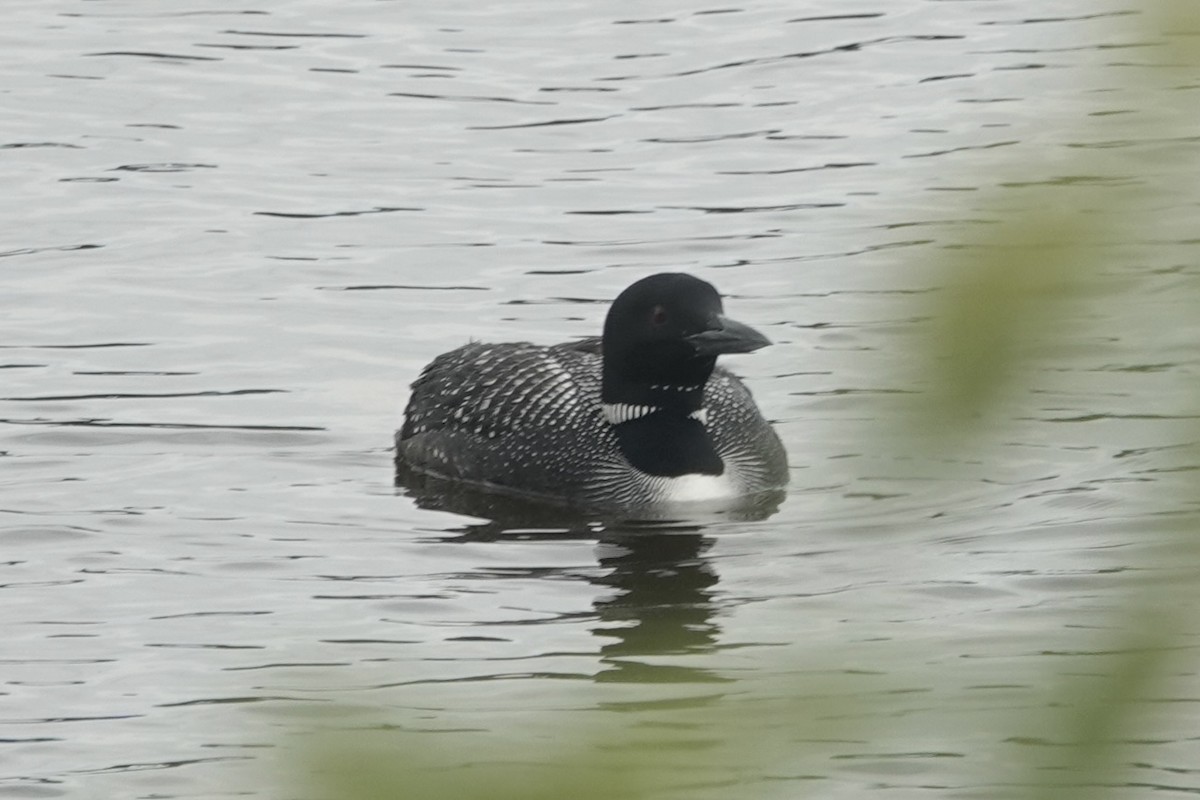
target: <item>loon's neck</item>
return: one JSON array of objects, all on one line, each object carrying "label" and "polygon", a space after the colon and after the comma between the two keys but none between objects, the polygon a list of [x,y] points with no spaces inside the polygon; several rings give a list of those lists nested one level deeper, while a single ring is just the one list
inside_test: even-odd
[{"label": "loon's neck", "polygon": [[601,395],[603,414],[616,435],[620,449],[632,466],[647,474],[669,477],[691,474],[721,475],[724,470],[723,462],[717,453],[707,432],[707,412],[703,405],[704,389],[712,369],[711,360],[705,369],[676,371],[665,376],[657,376],[658,382],[629,380],[606,369],[603,376]]},{"label": "loon's neck", "polygon": [[641,408],[647,407],[686,417],[702,409],[704,389],[715,366],[716,357],[702,357],[673,353],[667,354],[633,348],[617,352],[603,351],[601,399],[606,406],[629,406]]}]

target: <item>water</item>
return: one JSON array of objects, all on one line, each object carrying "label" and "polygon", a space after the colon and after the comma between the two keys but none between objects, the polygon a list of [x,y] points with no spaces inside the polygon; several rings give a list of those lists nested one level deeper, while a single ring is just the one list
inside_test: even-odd
[{"label": "water", "polygon": [[[1158,165],[1170,139],[1146,134],[1147,93],[1134,78],[1149,61],[1137,4],[974,2],[772,3],[690,9],[671,4],[299,2],[242,7],[205,2],[12,2],[4,45],[0,162],[7,177],[0,254],[0,621],[0,797],[279,797],[303,794],[277,772],[319,719],[353,730],[385,724],[450,744],[441,757],[466,762],[502,742],[560,743],[572,731],[682,730],[701,739],[763,735],[738,706],[801,696],[837,696],[828,731],[781,722],[751,757],[711,743],[683,767],[693,796],[727,796],[732,775],[746,796],[984,797],[1018,790],[1027,759],[1054,759],[1066,735],[1046,720],[1053,689],[1094,679],[1128,589],[1145,583],[1186,587],[1195,575],[1157,531],[1194,506],[1194,466],[1182,445],[1195,440],[1195,200],[1162,193],[1162,225],[1096,278],[1096,302],[1081,302],[1028,392],[1004,399],[985,447],[937,459],[914,449],[884,402],[925,388],[914,378],[926,301],[944,279],[921,267],[988,225],[988,198],[1023,183],[1059,183],[1063,203],[1092,203],[1130,180],[1130,162]],[[785,440],[793,469],[788,499],[769,520],[702,519],[661,531],[499,512],[494,521],[424,506],[393,487],[389,446],[407,384],[433,355],[474,338],[552,342],[597,333],[608,301],[634,278],[664,269],[690,271],[717,284],[732,315],[765,330],[776,346],[732,360]],[[1183,655],[1144,706],[1144,729],[1128,730],[1118,797],[1199,792],[1193,628],[1175,637]],[[1110,156],[1102,173],[1079,177],[1060,167],[1080,147]],[[1194,109],[1194,80],[1178,80],[1166,108]]]}]

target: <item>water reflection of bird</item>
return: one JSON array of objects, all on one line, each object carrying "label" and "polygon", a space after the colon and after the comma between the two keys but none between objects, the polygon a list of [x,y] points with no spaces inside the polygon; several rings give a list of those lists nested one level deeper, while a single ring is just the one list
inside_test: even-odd
[{"label": "water reflection of bird", "polygon": [[548,347],[522,343],[495,344],[473,343],[437,357],[414,383],[402,426],[395,436],[398,474],[422,473],[474,484],[494,491],[589,508],[626,509],[686,501],[733,501],[782,488],[787,482],[786,454],[780,441],[739,379],[716,365],[717,355],[755,351],[770,342],[754,329],[725,317],[720,296],[709,283],[685,274],[663,273],[636,281],[615,299],[606,318],[602,338]]},{"label": "water reflection of bird", "polygon": [[[600,572],[570,568],[558,576],[585,581],[607,590],[594,601],[596,623],[590,630],[603,640],[599,649],[600,667],[593,675],[597,682],[709,683],[726,680],[710,669],[690,663],[690,657],[715,650],[720,629],[714,619],[717,610],[714,598],[718,576],[706,554],[715,539],[704,534],[709,523],[766,518],[778,508],[778,497],[767,495],[757,504],[706,517],[631,520],[564,509],[479,490],[458,482],[424,476],[412,476],[405,489],[422,508],[443,510],[480,519],[433,538],[441,542],[494,542],[508,539],[595,540]],[[516,578],[548,574],[544,566],[535,571],[511,570],[503,574]]]},{"label": "water reflection of bird", "polygon": [[[726,681],[710,670],[689,665],[684,657],[714,651],[720,629],[714,620],[713,588],[720,579],[703,553],[711,546],[713,540],[698,533],[645,531],[610,535],[602,538],[600,564],[611,571],[592,582],[615,589],[615,593],[594,603],[601,623],[592,632],[610,641],[600,647],[604,667],[595,678],[604,682],[662,682],[681,683]],[[660,656],[670,657],[670,664],[655,659]]]}]

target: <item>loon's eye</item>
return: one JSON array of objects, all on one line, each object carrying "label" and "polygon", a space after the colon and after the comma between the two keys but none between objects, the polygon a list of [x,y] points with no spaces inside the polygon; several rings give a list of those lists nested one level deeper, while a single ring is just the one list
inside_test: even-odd
[{"label": "loon's eye", "polygon": [[665,307],[658,305],[654,307],[651,318],[651,321],[654,326],[661,326],[667,322],[667,313]]}]

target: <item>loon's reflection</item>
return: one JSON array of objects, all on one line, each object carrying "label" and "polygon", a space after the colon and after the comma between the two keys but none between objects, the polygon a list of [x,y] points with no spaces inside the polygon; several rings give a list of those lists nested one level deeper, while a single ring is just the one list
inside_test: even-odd
[{"label": "loon's reflection", "polygon": [[602,666],[593,677],[598,682],[713,682],[727,680],[708,668],[687,664],[691,656],[711,652],[717,647],[720,628],[715,619],[718,576],[707,553],[714,540],[703,532],[715,521],[763,519],[776,511],[783,495],[760,498],[737,509],[722,509],[691,520],[661,512],[658,519],[629,520],[530,503],[516,498],[474,490],[457,483],[424,476],[397,474],[397,484],[422,507],[481,518],[437,537],[441,541],[485,541],[574,538],[596,540],[600,573],[571,573],[609,590],[593,603],[597,622],[591,631],[602,640],[599,651]]},{"label": "loon's reflection", "polygon": [[713,651],[720,629],[715,620],[714,588],[719,579],[711,561],[703,556],[714,540],[698,533],[646,530],[610,533],[600,537],[600,565],[611,570],[592,582],[615,589],[616,593],[595,601],[599,623],[592,631],[607,641],[599,648],[605,668],[596,675],[598,681],[662,682],[708,682],[724,680],[708,670],[685,665],[686,659],[673,659],[673,663],[656,663],[656,656],[676,657]]}]

